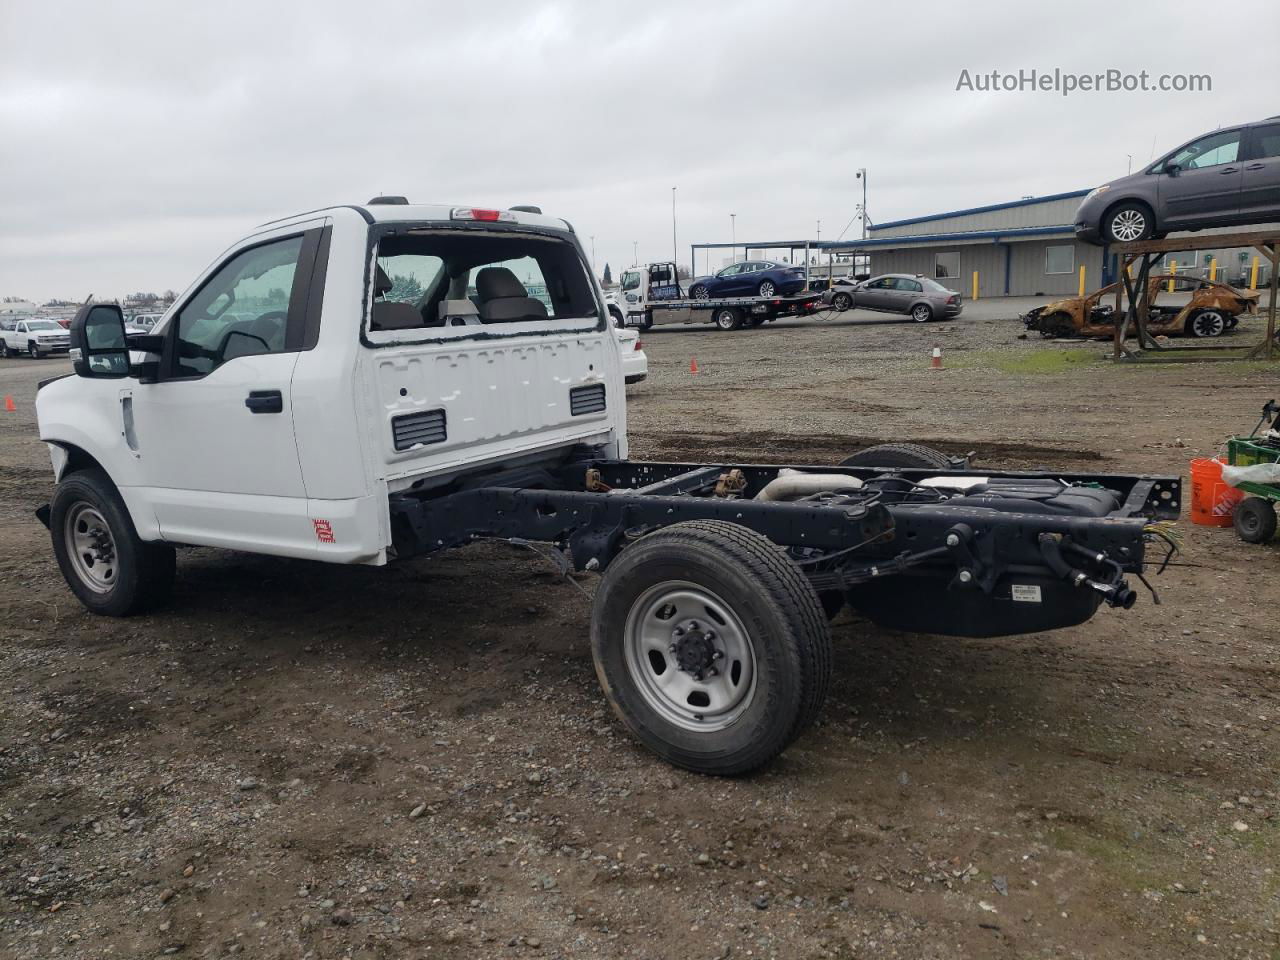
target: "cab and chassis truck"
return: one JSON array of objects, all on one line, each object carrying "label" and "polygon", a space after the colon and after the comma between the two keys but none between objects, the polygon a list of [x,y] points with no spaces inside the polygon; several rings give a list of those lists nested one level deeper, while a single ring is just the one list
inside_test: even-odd
[{"label": "cab and chassis truck", "polygon": [[[1126,577],[1141,574],[1153,518],[1177,516],[1181,486],[1175,477],[977,471],[926,448],[894,444],[863,451],[841,466],[647,462],[628,459],[624,380],[609,314],[572,226],[535,210],[411,205],[397,197],[337,206],[262,225],[219,255],[149,334],[127,334],[118,307],[82,306],[71,326],[73,373],[41,384],[37,397],[39,433],[51,452],[57,487],[40,512],[68,586],[90,611],[115,617],[141,613],[168,599],[175,576],[175,546],[198,545],[336,563],[381,565],[486,540],[539,543],[566,570],[599,573],[590,619],[590,645],[603,693],[627,729],[672,764],[711,774],[743,774],[773,759],[819,715],[833,666],[829,619],[847,603],[876,623],[903,630],[976,637],[1025,633],[1083,623],[1104,603],[1125,610],[1135,599]],[[421,283],[409,292],[395,278],[411,275]]]}]

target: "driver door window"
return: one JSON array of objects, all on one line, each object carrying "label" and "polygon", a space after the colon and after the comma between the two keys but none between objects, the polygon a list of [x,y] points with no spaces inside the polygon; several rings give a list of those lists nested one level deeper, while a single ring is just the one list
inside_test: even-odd
[{"label": "driver door window", "polygon": [[179,313],[173,327],[175,331],[172,369],[174,378],[203,377],[235,357],[285,352],[290,305],[298,295],[295,286],[305,238],[297,236],[249,248],[232,258],[208,280]]},{"label": "driver door window", "polygon": [[1235,162],[1237,158],[1241,136],[1240,131],[1236,130],[1216,134],[1203,138],[1189,145],[1170,158],[1166,165],[1175,165],[1184,169],[1198,169]]}]

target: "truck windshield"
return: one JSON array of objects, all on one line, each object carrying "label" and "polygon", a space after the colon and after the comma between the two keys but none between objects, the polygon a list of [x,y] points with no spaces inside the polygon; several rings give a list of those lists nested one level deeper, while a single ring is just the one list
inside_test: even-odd
[{"label": "truck windshield", "polygon": [[639,271],[625,271],[621,277],[621,289],[625,291],[637,289],[640,285],[640,275]]},{"label": "truck windshield", "polygon": [[47,320],[35,320],[33,321],[27,321],[27,329],[33,331],[56,330],[63,329],[55,322]]},{"label": "truck windshield", "polygon": [[599,310],[591,281],[575,246],[567,239],[536,234],[449,229],[423,230],[382,237],[377,249],[370,327],[373,331],[520,323],[542,323],[572,319],[599,320]]}]

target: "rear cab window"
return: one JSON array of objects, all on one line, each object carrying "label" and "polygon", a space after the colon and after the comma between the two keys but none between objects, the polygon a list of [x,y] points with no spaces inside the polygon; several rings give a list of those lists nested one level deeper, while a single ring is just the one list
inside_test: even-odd
[{"label": "rear cab window", "polygon": [[588,271],[574,243],[568,237],[530,231],[399,225],[375,238],[366,332],[370,345],[429,340],[595,330],[603,327],[602,315]]}]

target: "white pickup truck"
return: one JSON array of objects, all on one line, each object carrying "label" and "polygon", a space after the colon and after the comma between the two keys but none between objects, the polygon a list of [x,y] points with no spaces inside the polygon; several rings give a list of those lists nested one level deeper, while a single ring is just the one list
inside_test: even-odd
[{"label": "white pickup truck", "polygon": [[14,320],[0,328],[0,354],[8,358],[24,354],[36,359],[55,353],[65,353],[69,351],[70,339],[68,331],[52,319],[31,318]]},{"label": "white pickup truck", "polygon": [[58,482],[51,503],[39,510],[67,584],[88,609],[106,615],[135,614],[167,599],[175,573],[175,545],[200,545],[345,564],[379,564],[488,539],[541,543],[562,568],[601,572],[591,617],[591,648],[604,693],[625,725],[650,748],[675,764],[708,773],[735,774],[757,768],[785,748],[818,715],[832,667],[828,618],[847,603],[878,623],[905,629],[976,636],[1029,632],[1083,622],[1103,603],[1126,609],[1135,600],[1124,574],[1142,572],[1150,517],[1177,516],[1178,478],[981,472],[925,448],[894,444],[861,452],[839,467],[637,462],[628,460],[625,398],[619,341],[572,226],[529,207],[508,210],[412,205],[400,198],[378,198],[366,204],[330,207],[262,225],[219,255],[149,333],[128,334],[117,306],[83,306],[70,327],[74,373],[40,385],[35,408]]}]

